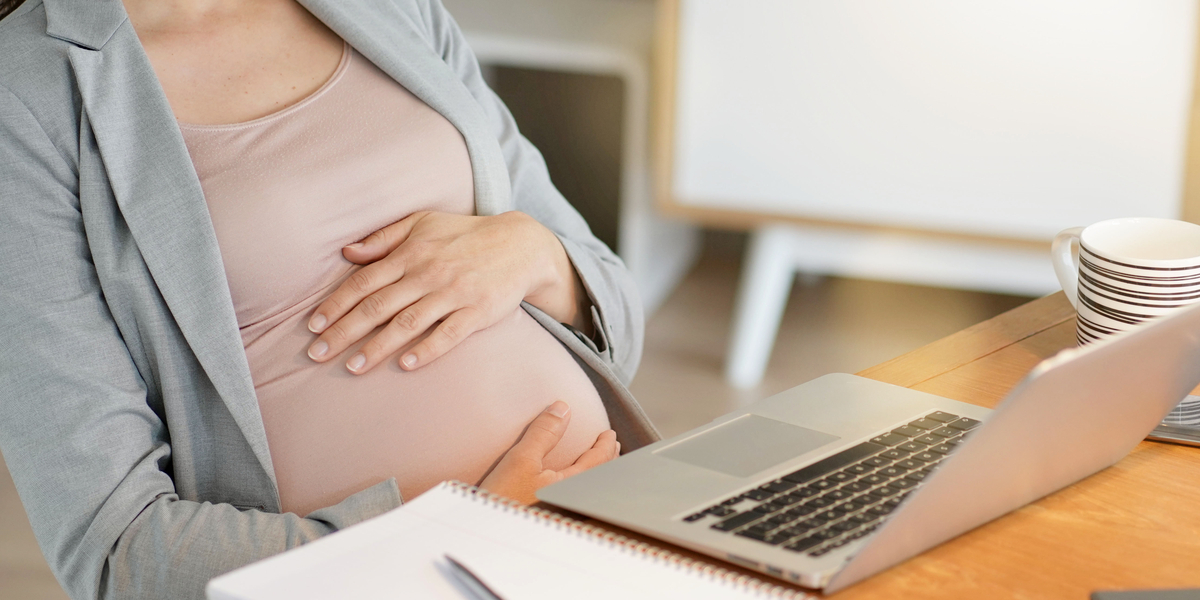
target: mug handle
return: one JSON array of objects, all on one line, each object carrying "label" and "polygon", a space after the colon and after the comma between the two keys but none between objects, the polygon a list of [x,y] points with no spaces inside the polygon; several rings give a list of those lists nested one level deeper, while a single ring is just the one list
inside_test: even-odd
[{"label": "mug handle", "polygon": [[1056,235],[1051,245],[1051,257],[1054,270],[1068,300],[1078,311],[1078,246],[1083,227],[1077,227],[1064,230]]}]

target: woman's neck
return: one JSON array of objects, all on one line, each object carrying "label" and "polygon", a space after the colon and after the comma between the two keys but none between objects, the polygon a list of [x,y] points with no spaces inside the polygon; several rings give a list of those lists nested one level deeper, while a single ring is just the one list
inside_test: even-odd
[{"label": "woman's neck", "polygon": [[341,59],[343,43],[339,37],[293,0],[124,0],[125,7],[177,118],[192,124],[220,124],[247,121],[284,109],[315,91],[332,75]]}]

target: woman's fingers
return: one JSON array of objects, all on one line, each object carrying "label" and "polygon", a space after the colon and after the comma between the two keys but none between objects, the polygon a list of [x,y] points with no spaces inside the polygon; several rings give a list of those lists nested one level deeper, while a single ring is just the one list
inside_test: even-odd
[{"label": "woman's fingers", "polygon": [[407,370],[412,370],[429,363],[435,360],[456,346],[473,333],[487,326],[484,315],[474,308],[464,307],[450,314],[423,340],[402,355],[399,360],[400,366]]},{"label": "woman's fingers", "polygon": [[519,441],[506,455],[521,460],[535,460],[539,466],[543,460],[557,445],[562,438],[567,428],[571,414],[569,405],[561,400],[557,400],[541,412],[529,425]]},{"label": "woman's fingers", "polygon": [[[452,317],[456,307],[452,299],[443,294],[429,294],[418,300],[397,314],[376,334],[363,345],[347,362],[347,369],[356,374],[365,373],[383,361],[398,350],[411,344],[443,318],[448,320]],[[417,365],[410,366],[402,364],[400,365],[411,369]]]},{"label": "woman's fingers", "polygon": [[407,281],[401,281],[384,288],[364,299],[348,313],[328,327],[310,346],[308,352],[309,357],[318,362],[323,362],[337,356],[347,348],[363,338],[380,325],[394,318],[397,313],[419,301],[425,292]]},{"label": "woman's fingers", "polygon": [[362,264],[371,263],[355,272],[335,290],[333,294],[319,305],[307,324],[310,331],[320,334],[377,291],[400,280],[405,275],[405,266],[399,258],[391,256],[409,236],[414,226],[429,213],[423,212],[414,214],[373,233],[362,241],[343,248],[343,255],[352,262]]},{"label": "woman's fingers", "polygon": [[308,327],[313,333],[322,334],[332,325],[362,305],[364,301],[384,288],[400,281],[406,273],[400,257],[389,257],[361,268],[352,274],[326,299],[318,306],[309,320]]},{"label": "woman's fingers", "polygon": [[399,221],[374,232],[362,240],[345,246],[342,250],[343,255],[347,260],[359,264],[366,264],[376,261],[392,252],[407,239],[416,223],[429,214],[428,212],[417,212]]},{"label": "woman's fingers", "polygon": [[592,447],[586,451],[571,465],[559,471],[560,478],[567,478],[618,457],[620,445],[616,440],[616,432],[610,429],[600,434]]}]

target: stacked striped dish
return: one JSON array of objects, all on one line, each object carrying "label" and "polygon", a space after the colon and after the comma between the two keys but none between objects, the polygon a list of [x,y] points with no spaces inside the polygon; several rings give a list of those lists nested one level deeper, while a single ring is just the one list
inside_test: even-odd
[{"label": "stacked striped dish", "polygon": [[[1081,346],[1126,330],[1185,305],[1200,301],[1200,226],[1180,221],[1148,218],[1127,218],[1101,222],[1086,228],[1063,231],[1055,241],[1056,271],[1077,311],[1077,340]],[[1200,425],[1200,397],[1188,396],[1164,419],[1163,424],[1195,426]],[[1070,243],[1078,243],[1077,278],[1073,258],[1067,254]]]},{"label": "stacked striped dish", "polygon": [[1086,242],[1081,241],[1079,255],[1078,300],[1078,319],[1077,338],[1081,345],[1130,328],[1149,319],[1167,314],[1171,310],[1200,300],[1200,266],[1182,267],[1150,267],[1107,259],[1090,249]]}]

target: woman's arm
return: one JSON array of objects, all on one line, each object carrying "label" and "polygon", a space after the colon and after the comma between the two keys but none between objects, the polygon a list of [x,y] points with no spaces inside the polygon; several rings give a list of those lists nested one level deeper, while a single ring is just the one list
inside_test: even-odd
[{"label": "woman's arm", "polygon": [[630,273],[618,257],[592,234],[585,221],[552,184],[544,161],[536,148],[520,134],[513,118],[503,103],[484,82],[478,63],[456,23],[438,0],[430,0],[428,24],[437,48],[443,58],[456,72],[490,117],[508,166],[515,209],[528,214],[555,233],[560,239],[596,310],[593,322],[597,329],[598,351],[614,368],[626,384],[632,379],[641,357],[644,331],[644,318],[640,298]]},{"label": "woman's arm", "polygon": [[503,103],[484,82],[478,63],[456,23],[438,0],[430,0],[428,25],[437,49],[482,106],[490,118],[508,166],[515,209],[528,214],[555,233],[560,239],[596,310],[593,321],[597,331],[597,350],[627,385],[631,381],[641,357],[644,331],[644,318],[640,298],[631,275],[618,257],[592,234],[585,221],[552,184],[543,159],[537,149],[519,133],[515,121]]},{"label": "woman's arm", "polygon": [[[161,344],[163,340],[144,337],[154,331],[119,330],[112,312],[128,310],[119,297],[107,297],[89,244],[104,244],[113,234],[102,226],[86,229],[83,213],[97,208],[80,202],[79,172],[89,167],[73,162],[72,151],[57,149],[28,109],[17,97],[0,85],[0,307],[0,330],[5,336],[0,348],[0,446],[43,552],[59,580],[73,598],[202,598],[205,581],[214,576],[397,507],[401,499],[394,481],[384,482],[305,518],[224,504],[181,500],[175,484],[178,477],[197,477],[184,456],[172,454],[172,427],[191,431],[213,455],[244,458],[222,465],[230,474],[263,468],[248,451],[228,450],[248,443],[225,429],[219,437],[211,423],[168,423],[160,385],[145,383],[163,375],[154,359],[139,368],[126,343]],[[225,481],[200,481],[191,486],[231,500],[244,494]],[[139,277],[137,253],[128,258],[130,271],[114,277]],[[102,191],[83,190],[90,202],[112,202]],[[188,349],[159,349],[161,355],[186,354]]]},{"label": "woman's arm", "polygon": [[[542,245],[544,256],[552,261],[557,284],[521,298],[528,288],[518,284],[506,285],[506,307],[495,307],[484,295],[462,295],[454,303],[439,298],[413,310],[408,306],[424,297],[399,280],[412,272],[405,270],[403,256],[390,265],[381,260],[405,249],[401,239],[412,229],[404,221],[393,226],[404,233],[398,236],[383,231],[379,237],[392,237],[392,244],[379,243],[370,253],[353,247],[344,252],[348,259],[361,263],[379,261],[364,269],[358,280],[347,282],[318,308],[310,329],[320,334],[309,353],[317,361],[330,359],[380,325],[392,321],[381,335],[366,344],[362,361],[353,356],[348,366],[356,373],[365,372],[418,335],[438,319],[447,319],[429,338],[438,346],[430,357],[435,358],[474,331],[495,322],[479,315],[476,305],[490,306],[488,313],[507,314],[521,299],[579,330],[579,337],[602,358],[627,385],[631,381],[641,357],[644,329],[642,306],[631,276],[620,259],[592,234],[585,221],[553,186],[541,154],[519,132],[511,114],[483,80],[477,61],[457,26],[438,0],[418,3],[434,48],[456,73],[487,115],[508,167],[514,210],[529,216],[557,238],[559,245]],[[538,238],[537,233],[511,239],[522,244]],[[511,253],[514,247],[498,244],[492,252]],[[419,368],[426,360],[407,366],[403,361],[413,353],[405,352],[400,366]],[[548,273],[552,270],[538,266],[523,273]],[[489,263],[478,261],[479,270],[489,268]],[[470,309],[464,315],[455,315],[462,307]],[[474,219],[500,219],[504,215]]]}]

